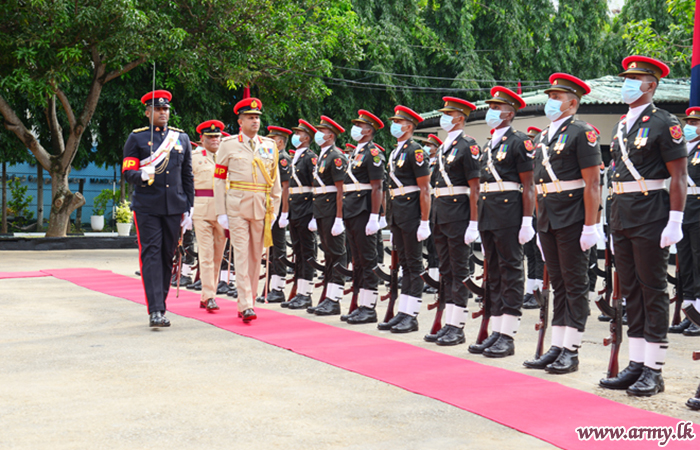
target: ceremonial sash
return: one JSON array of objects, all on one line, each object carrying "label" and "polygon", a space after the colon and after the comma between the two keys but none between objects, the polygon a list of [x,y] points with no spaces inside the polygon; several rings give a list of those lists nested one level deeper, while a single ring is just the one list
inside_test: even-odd
[{"label": "ceremonial sash", "polygon": [[169,129],[166,137],[157,149],[148,157],[140,161],[140,167],[143,167],[151,165],[155,167],[163,161],[167,156],[170,151],[176,144],[179,136],[179,132]]}]

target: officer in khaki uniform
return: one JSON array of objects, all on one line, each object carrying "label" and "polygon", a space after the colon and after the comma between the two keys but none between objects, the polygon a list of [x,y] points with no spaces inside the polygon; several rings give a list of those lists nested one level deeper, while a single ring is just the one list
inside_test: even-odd
[{"label": "officer in khaki uniform", "polygon": [[225,229],[217,222],[213,188],[214,182],[214,174],[216,165],[215,158],[220,145],[222,131],[225,124],[216,120],[211,120],[202,123],[196,128],[201,137],[202,146],[193,151],[192,159],[195,193],[193,219],[198,245],[198,254],[202,285],[200,308],[205,308],[209,311],[220,309],[215,300],[219,271],[226,244]]},{"label": "officer in khaki uniform", "polygon": [[240,134],[224,139],[218,152],[214,186],[215,194],[217,219],[225,228],[229,229],[234,251],[234,259],[236,270],[236,283],[238,290],[238,312],[245,323],[257,318],[253,308],[259,279],[263,246],[268,247],[272,245],[271,228],[280,203],[281,187],[278,172],[278,152],[275,142],[270,138],[258,136],[262,103],[258,98],[249,98],[236,103],[233,112],[239,116]]}]

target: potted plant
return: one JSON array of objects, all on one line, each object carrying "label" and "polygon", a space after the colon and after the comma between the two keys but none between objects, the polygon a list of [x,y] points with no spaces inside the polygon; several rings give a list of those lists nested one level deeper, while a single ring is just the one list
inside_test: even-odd
[{"label": "potted plant", "polygon": [[117,224],[118,236],[129,236],[131,228],[132,215],[129,202],[125,200],[116,207],[115,217]]},{"label": "potted plant", "polygon": [[108,202],[113,199],[113,195],[111,191],[112,190],[104,189],[94,198],[93,203],[93,214],[91,217],[91,226],[94,231],[101,231],[104,227],[104,215]]}]

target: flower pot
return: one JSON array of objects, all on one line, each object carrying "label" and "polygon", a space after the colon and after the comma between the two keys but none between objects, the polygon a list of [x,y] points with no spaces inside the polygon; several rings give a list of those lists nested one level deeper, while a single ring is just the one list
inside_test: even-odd
[{"label": "flower pot", "polygon": [[93,231],[102,231],[104,227],[104,216],[100,215],[94,215],[90,217],[91,223],[91,227]]},{"label": "flower pot", "polygon": [[132,223],[117,223],[117,231],[119,236],[129,236]]}]

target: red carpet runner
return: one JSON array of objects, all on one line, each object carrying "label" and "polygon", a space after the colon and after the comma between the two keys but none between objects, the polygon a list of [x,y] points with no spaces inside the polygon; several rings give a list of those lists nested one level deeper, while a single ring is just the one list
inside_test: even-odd
[{"label": "red carpet runner", "polygon": [[[213,314],[199,308],[199,295],[182,289],[178,300],[172,288],[168,303],[169,312],[205,322],[240,335],[256,339],[335,366],[447,403],[566,449],[633,449],[659,448],[658,441],[579,441],[575,428],[583,426],[618,427],[676,427],[678,419],[638,409],[549,381],[451,356],[403,343],[364,334],[261,308],[257,310],[258,320],[247,326],[237,317],[236,311],[230,307]],[[143,288],[140,280],[95,269],[60,269],[41,272],[94,291],[144,304]],[[700,449],[700,424],[693,427],[697,439],[690,441],[670,441],[665,448]],[[0,273],[0,278],[9,278],[10,273]],[[28,276],[18,272],[15,277]]]}]

